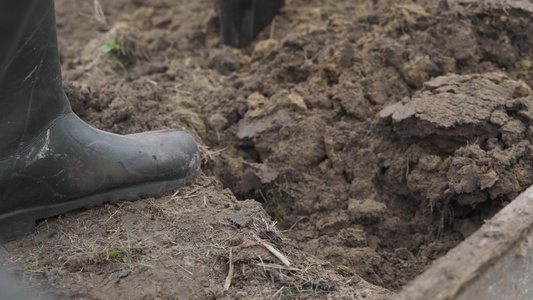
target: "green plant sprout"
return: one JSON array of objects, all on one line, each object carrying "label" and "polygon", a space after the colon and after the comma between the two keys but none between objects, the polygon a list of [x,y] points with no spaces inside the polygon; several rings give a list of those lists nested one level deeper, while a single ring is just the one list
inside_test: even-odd
[{"label": "green plant sprout", "polygon": [[109,253],[109,257],[112,258],[113,258],[117,257],[118,253],[118,251],[112,251]]},{"label": "green plant sprout", "polygon": [[104,45],[100,47],[101,52],[106,53],[113,51],[119,51],[120,49],[120,45],[116,42],[115,37],[114,35],[111,35],[111,40],[110,38],[109,43]]}]

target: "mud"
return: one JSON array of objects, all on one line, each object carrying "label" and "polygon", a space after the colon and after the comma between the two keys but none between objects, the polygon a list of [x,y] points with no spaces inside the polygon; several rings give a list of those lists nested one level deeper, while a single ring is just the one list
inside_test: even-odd
[{"label": "mud", "polygon": [[[95,17],[92,6],[57,0],[58,29],[65,87],[75,111],[87,122],[106,131],[129,133],[162,128],[185,128],[195,135],[203,148],[203,172],[241,200],[256,199],[283,231],[284,243],[319,260],[329,262],[333,270],[341,265],[370,283],[396,291],[465,238],[532,183],[532,143],[531,60],[532,4],[524,1],[361,1],[291,0],[251,47],[239,50],[221,46],[215,1],[182,2],[155,0],[102,2],[106,21]],[[235,298],[238,289],[257,296],[271,295],[283,286],[317,292],[320,280],[310,280],[310,285],[286,285],[279,276],[268,273],[275,287],[255,292],[264,283],[251,280],[243,268],[241,282],[222,295]],[[115,55],[98,51],[114,35],[127,51]],[[210,285],[223,286],[223,273],[228,271],[227,259],[218,270]],[[218,217],[218,210],[208,210],[197,214],[197,221]],[[162,282],[160,298],[187,294],[173,291]],[[337,283],[332,298],[353,295]],[[191,235],[202,245],[204,231],[192,231]],[[375,287],[377,300],[392,296]],[[137,210],[125,210],[125,216],[139,218]],[[205,287],[186,291],[205,296]],[[168,230],[156,223],[146,231]],[[34,246],[38,244],[35,238],[23,240]],[[57,276],[43,270],[44,279]],[[93,298],[107,298],[94,292]],[[140,273],[138,283],[148,273]],[[63,276],[74,274],[74,267]],[[52,286],[65,288],[55,281]]]},{"label": "mud", "polygon": [[[233,102],[234,112],[227,112],[228,120],[235,114],[243,117],[228,129],[224,141],[230,140],[235,150],[221,154],[227,159],[214,171],[240,198],[252,197],[264,203],[270,214],[278,218],[283,226],[293,228],[288,234],[309,252],[336,263],[349,265],[370,282],[396,290],[422,271],[436,258],[442,255],[476,230],[484,220],[492,215],[532,183],[529,170],[531,166],[529,127],[530,100],[529,50],[526,39],[518,38],[523,29],[532,26],[524,17],[531,14],[530,5],[478,2],[405,2],[399,3],[379,3],[322,2],[320,9],[296,4],[287,8],[274,26],[297,17],[315,20],[309,23],[297,23],[286,33],[281,34],[271,53],[235,77]],[[264,41],[256,45],[262,52]],[[261,189],[255,188],[261,182]]]}]

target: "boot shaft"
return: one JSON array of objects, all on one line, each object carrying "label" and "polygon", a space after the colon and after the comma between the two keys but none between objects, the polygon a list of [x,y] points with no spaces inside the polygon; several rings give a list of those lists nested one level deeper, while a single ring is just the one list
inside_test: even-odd
[{"label": "boot shaft", "polygon": [[30,12],[22,34],[7,63],[2,82],[0,82],[0,149],[0,160],[6,159],[15,153],[17,149],[25,147],[26,143],[49,126],[57,118],[71,111],[69,102],[63,90],[57,43],[55,13],[53,0],[37,0],[34,9]]},{"label": "boot shaft", "polygon": [[3,41],[0,44],[0,84],[3,80],[4,73],[8,59],[12,58],[12,53],[19,40],[30,13],[32,12],[36,2],[35,0],[29,0],[27,1],[0,1],[0,10],[1,14],[0,21],[0,41]]}]

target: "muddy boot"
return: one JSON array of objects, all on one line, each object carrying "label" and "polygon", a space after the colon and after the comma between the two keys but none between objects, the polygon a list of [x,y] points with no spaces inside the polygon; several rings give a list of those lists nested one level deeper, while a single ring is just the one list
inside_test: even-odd
[{"label": "muddy boot", "polygon": [[7,63],[4,79],[0,86],[0,240],[11,239],[31,231],[37,220],[60,214],[80,208],[88,208],[102,204],[162,195],[182,186],[184,182],[195,177],[200,168],[200,158],[197,145],[192,137],[183,131],[165,130],[123,136],[100,131],[86,124],[75,115],[63,90],[57,44],[54,5],[53,0],[38,0],[11,58]]},{"label": "muddy boot", "polygon": [[284,0],[219,0],[221,25],[222,40],[225,45],[240,48],[250,45],[257,36],[266,26],[270,24],[279,10],[284,4]]}]

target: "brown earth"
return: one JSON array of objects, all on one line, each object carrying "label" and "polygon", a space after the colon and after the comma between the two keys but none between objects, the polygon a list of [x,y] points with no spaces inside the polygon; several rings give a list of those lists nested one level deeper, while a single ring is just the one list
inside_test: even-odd
[{"label": "brown earth", "polygon": [[[92,5],[62,0],[55,2],[65,89],[77,114],[95,127],[122,134],[162,128],[187,128],[202,144],[205,174],[172,197],[116,205],[70,214],[40,224],[38,232],[7,245],[7,256],[30,283],[52,288],[52,292],[68,298],[212,298],[291,297],[389,299],[393,294],[366,282],[396,291],[470,234],[533,182],[532,122],[533,105],[531,101],[533,4],[525,1],[415,1],[287,0],[287,5],[251,47],[239,50],[221,46],[215,1],[119,0],[101,3],[107,20],[96,17]],[[292,264],[286,266],[254,238],[268,239]],[[98,49],[113,36],[121,46],[121,53],[103,53]],[[229,291],[222,290],[232,262],[235,267]],[[260,207],[259,202],[284,232],[279,232]]]},{"label": "brown earth", "polygon": [[[256,200],[238,201],[229,190],[223,190],[216,179],[201,174],[192,184],[171,195],[157,199],[142,200],[71,213],[56,219],[43,221],[35,233],[6,245],[8,257],[20,275],[35,286],[40,287],[39,296],[45,299],[129,299],[264,299],[276,294],[280,297],[295,297],[304,296],[314,299],[323,299],[326,295],[337,299],[345,296],[377,300],[390,299],[393,294],[383,288],[375,287],[363,280],[348,268],[338,268],[326,262],[308,255],[296,246],[282,240],[282,235]],[[285,264],[263,245],[275,247],[288,261],[290,265]],[[229,289],[225,292],[224,285],[228,277],[230,263],[233,268]]]}]

